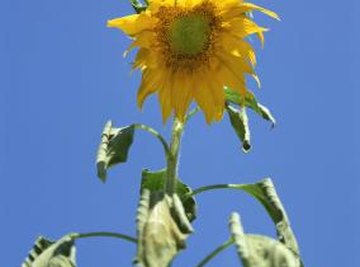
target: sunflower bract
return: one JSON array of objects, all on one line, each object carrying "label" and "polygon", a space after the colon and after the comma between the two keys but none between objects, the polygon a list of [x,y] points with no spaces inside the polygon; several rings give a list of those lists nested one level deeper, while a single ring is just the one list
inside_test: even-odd
[{"label": "sunflower bract", "polygon": [[264,39],[263,34],[267,29],[259,26],[248,16],[248,12],[256,10],[264,13],[278,20],[276,13],[250,3],[237,0],[151,0],[146,10],[142,13],[118,18],[108,21],[108,26],[118,28],[134,39],[131,48],[137,46],[138,50],[133,67],[142,70],[142,79],[138,94],[138,107],[142,107],[145,99],[153,93],[157,93],[161,107],[163,120],[166,121],[173,112],[179,120],[184,120],[186,113],[191,102],[195,101],[204,113],[208,123],[222,118],[225,105],[224,85],[244,95],[247,90],[245,76],[250,75],[258,80],[254,70],[256,59],[255,53],[252,47],[246,40],[249,35],[256,34],[263,43]]}]

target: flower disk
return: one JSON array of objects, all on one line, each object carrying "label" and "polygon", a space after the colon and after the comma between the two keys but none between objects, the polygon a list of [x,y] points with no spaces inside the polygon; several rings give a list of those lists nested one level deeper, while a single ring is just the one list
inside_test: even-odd
[{"label": "flower disk", "polygon": [[138,104],[141,108],[145,99],[153,93],[158,93],[164,122],[174,112],[177,119],[184,120],[186,113],[191,102],[195,100],[204,113],[208,123],[222,118],[225,104],[225,98],[224,87],[226,86],[244,95],[246,91],[245,75],[251,75],[258,81],[254,71],[256,60],[255,53],[252,47],[245,39],[248,35],[257,34],[263,44],[264,39],[263,34],[267,29],[257,25],[248,16],[249,12],[256,10],[260,11],[276,19],[279,17],[273,12],[253,4],[239,0],[151,0],[146,10],[139,14],[132,15],[108,21],[108,26],[118,28],[134,39],[130,49],[135,47],[139,48],[133,67],[142,70],[142,80],[138,95]]}]

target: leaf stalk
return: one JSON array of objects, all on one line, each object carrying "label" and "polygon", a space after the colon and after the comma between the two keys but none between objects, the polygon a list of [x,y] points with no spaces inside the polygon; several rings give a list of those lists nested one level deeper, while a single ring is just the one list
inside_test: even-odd
[{"label": "leaf stalk", "polygon": [[75,240],[76,239],[81,239],[95,237],[107,237],[121,239],[137,244],[137,239],[135,238],[124,234],[112,232],[90,232],[88,233],[76,233],[70,234],[71,238]]},{"label": "leaf stalk", "polygon": [[229,247],[234,243],[233,239],[231,238],[218,247],[207,256],[198,264],[197,263],[196,267],[202,267],[206,265],[209,262],[215,257],[223,251]]},{"label": "leaf stalk", "polygon": [[185,201],[187,199],[203,192],[214,190],[223,189],[233,189],[240,190],[238,189],[243,189],[247,186],[244,184],[218,184],[214,185],[204,186],[196,189],[191,192],[188,193],[183,197]]},{"label": "leaf stalk", "polygon": [[157,131],[149,126],[142,124],[134,124],[135,129],[138,129],[143,130],[148,132],[158,139],[163,147],[167,158],[170,153],[170,150],[167,142],[163,136]]}]

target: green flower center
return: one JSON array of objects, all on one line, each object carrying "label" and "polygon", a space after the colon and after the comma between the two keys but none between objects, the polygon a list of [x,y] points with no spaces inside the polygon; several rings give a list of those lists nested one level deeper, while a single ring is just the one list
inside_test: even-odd
[{"label": "green flower center", "polygon": [[207,47],[209,43],[210,31],[209,19],[205,16],[200,14],[191,14],[189,15],[183,16],[175,19],[170,25],[168,32],[168,39],[170,43],[171,48],[175,54],[186,56],[195,56],[199,54],[204,51]]}]

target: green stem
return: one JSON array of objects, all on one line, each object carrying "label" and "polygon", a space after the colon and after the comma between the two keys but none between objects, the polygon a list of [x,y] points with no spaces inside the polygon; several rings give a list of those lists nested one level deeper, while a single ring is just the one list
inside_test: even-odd
[{"label": "green stem", "polygon": [[229,247],[234,243],[233,239],[229,239],[229,240],[225,242],[221,245],[218,247],[213,251],[198,264],[197,263],[196,267],[202,267],[204,266],[220,253]]},{"label": "green stem", "polygon": [[183,198],[185,200],[198,194],[204,192],[212,190],[223,189],[233,189],[240,190],[238,189],[244,190],[246,186],[247,185],[237,184],[216,184],[218,185],[213,185],[201,187],[196,189],[191,192],[187,193]]},{"label": "green stem", "polygon": [[172,136],[170,146],[170,153],[168,154],[167,163],[167,178],[165,184],[165,192],[169,195],[173,195],[176,191],[177,178],[178,162],[179,153],[181,141],[181,138],[183,133],[184,127],[184,123],[179,120],[176,117],[173,124],[172,132]]},{"label": "green stem", "polygon": [[165,139],[159,132],[152,128],[146,125],[142,124],[135,124],[135,129],[138,129],[143,130],[148,132],[157,138],[161,143],[164,149],[167,158],[170,153],[170,150],[167,142]]},{"label": "green stem", "polygon": [[130,242],[137,243],[137,239],[133,237],[119,233],[109,232],[91,232],[89,233],[78,233],[70,234],[71,238],[75,239],[79,239],[95,237],[108,237],[126,240]]}]

